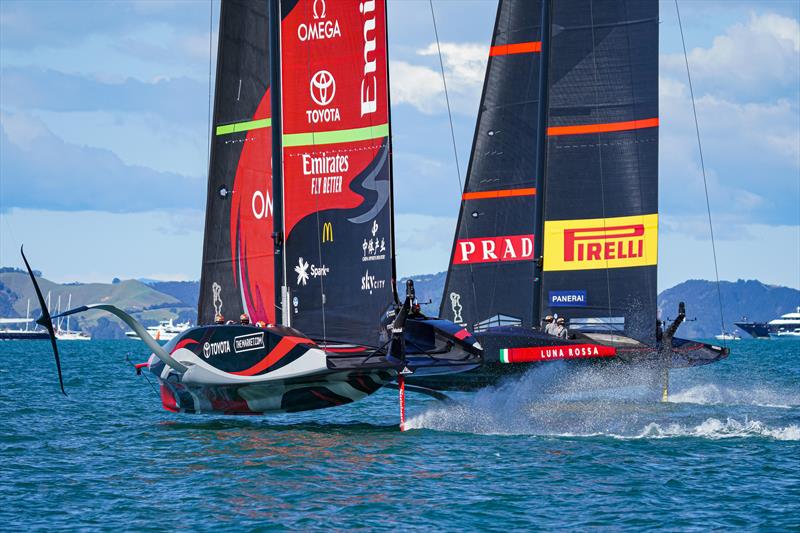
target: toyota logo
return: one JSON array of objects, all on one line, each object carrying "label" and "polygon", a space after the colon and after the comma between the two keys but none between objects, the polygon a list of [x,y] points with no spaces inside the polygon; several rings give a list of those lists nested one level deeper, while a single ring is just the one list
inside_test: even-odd
[{"label": "toyota logo", "polygon": [[334,98],[336,87],[335,80],[332,74],[325,70],[320,70],[313,75],[310,82],[310,93],[311,97],[315,103],[321,106],[327,106]]}]

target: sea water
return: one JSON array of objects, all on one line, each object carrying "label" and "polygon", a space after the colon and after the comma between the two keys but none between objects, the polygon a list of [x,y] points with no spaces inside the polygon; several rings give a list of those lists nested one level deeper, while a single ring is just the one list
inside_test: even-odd
[{"label": "sea water", "polygon": [[138,340],[60,343],[68,398],[61,396],[48,341],[10,341],[0,343],[0,529],[7,531],[59,528],[91,530],[315,528],[440,530],[599,529],[800,529],[800,341],[731,341],[732,355],[720,364],[671,372],[669,402],[652,401],[653,395],[615,384],[617,376],[601,371],[566,372],[559,362],[544,366],[503,385],[474,394],[455,394],[456,403],[446,404],[412,394],[407,395],[408,431],[398,432],[398,392],[386,389],[356,404],[321,411],[268,417],[236,417],[175,414],[162,410],[156,393],[144,376],[136,376],[131,364],[145,360],[148,352]]}]

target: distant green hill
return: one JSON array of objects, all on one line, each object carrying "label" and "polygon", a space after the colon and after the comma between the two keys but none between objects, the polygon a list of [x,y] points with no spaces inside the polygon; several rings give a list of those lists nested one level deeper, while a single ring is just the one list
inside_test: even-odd
[{"label": "distant green hill", "polygon": [[[110,284],[97,283],[60,285],[43,278],[38,278],[44,294],[51,293],[51,311],[55,309],[60,294],[62,310],[66,308],[70,293],[73,307],[91,303],[112,303],[130,312],[147,326],[165,319],[196,322],[196,310],[199,292],[199,281],[173,282],[125,280]],[[752,320],[767,321],[794,310],[800,303],[800,290],[767,285],[755,280],[739,280],[735,282],[721,282],[725,331],[734,331],[734,322],[745,316]],[[658,306],[664,319],[674,317],[680,300],[686,302],[688,319],[678,332],[680,336],[690,338],[710,338],[720,332],[719,306],[715,283],[704,280],[689,280],[664,291],[658,295]],[[28,274],[9,268],[0,268],[0,317],[25,316],[28,299],[31,303],[31,315],[36,318],[39,314],[38,304]],[[446,271],[433,274],[412,276],[416,292],[426,314],[437,316],[446,278]],[[77,316],[79,327],[97,338],[121,338],[127,328],[112,316],[98,312]],[[405,277],[398,282],[400,297],[405,296]]]},{"label": "distant green hill", "polygon": [[[722,281],[720,285],[723,305],[724,329],[729,332],[736,329],[740,335],[750,337],[732,324],[745,316],[750,320],[759,321],[768,321],[786,313],[794,311],[800,303],[800,291],[786,287],[766,285],[756,280],[739,280],[735,282]],[[694,338],[709,338],[720,333],[720,322],[719,299],[715,282],[703,280],[688,280],[662,292],[658,298],[658,305],[664,317],[674,317],[680,300],[686,302],[688,321],[679,329],[680,336]]]},{"label": "distant green hill", "polygon": [[[50,295],[50,308],[54,313],[61,297],[61,310],[65,310],[71,294],[71,307],[94,303],[111,303],[129,312],[146,325],[155,325],[160,320],[171,319],[196,321],[196,304],[190,305],[178,298],[135,280],[126,280],[111,284],[98,283],[76,284],[58,284],[44,278],[37,278],[45,298]],[[28,300],[31,307],[31,317],[40,316],[39,304],[27,273],[5,271],[0,274],[0,292],[6,296],[0,296],[0,311],[4,302],[10,303],[11,311],[18,316],[25,316]],[[82,314],[71,318],[71,329],[79,328],[97,338],[122,338],[128,328],[115,318],[101,312],[97,311]],[[13,314],[7,311],[0,316],[9,316]]]}]

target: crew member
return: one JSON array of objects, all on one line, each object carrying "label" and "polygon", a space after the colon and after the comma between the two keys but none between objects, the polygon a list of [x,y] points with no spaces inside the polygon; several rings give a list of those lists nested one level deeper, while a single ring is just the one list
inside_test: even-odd
[{"label": "crew member", "polygon": [[262,328],[266,328],[266,323],[263,321],[257,321],[255,324],[256,327]]},{"label": "crew member", "polygon": [[553,325],[554,319],[555,318],[551,315],[547,315],[544,319],[543,321],[542,328],[545,333],[550,333],[549,328]]},{"label": "crew member", "polygon": [[219,325],[224,325],[225,321],[224,317],[221,313],[217,313],[214,318],[214,324]]},{"label": "crew member", "polygon": [[559,338],[566,339],[568,338],[568,331],[565,325],[565,321],[563,317],[559,317],[556,321],[556,325],[554,329],[554,335]]},{"label": "crew member", "polygon": [[240,317],[240,324],[245,325],[246,325],[250,324],[250,320],[248,315],[246,313],[242,313]]}]

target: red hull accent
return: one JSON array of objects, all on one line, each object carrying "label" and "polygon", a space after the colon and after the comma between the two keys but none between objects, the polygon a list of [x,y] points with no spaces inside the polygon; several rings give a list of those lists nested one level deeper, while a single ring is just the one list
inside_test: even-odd
[{"label": "red hull accent", "polygon": [[501,350],[500,358],[502,363],[522,363],[555,360],[606,357],[612,357],[617,355],[616,348],[602,345],[592,344],[579,344],[577,345],[543,346],[539,347],[510,348]]}]

